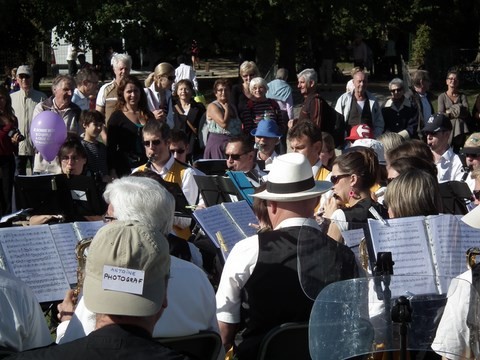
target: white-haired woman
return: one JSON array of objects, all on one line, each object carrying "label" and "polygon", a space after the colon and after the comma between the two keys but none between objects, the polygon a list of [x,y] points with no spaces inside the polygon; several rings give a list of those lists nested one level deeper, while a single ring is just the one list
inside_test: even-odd
[{"label": "white-haired woman", "polygon": [[267,82],[261,77],[256,77],[251,80],[249,86],[252,98],[248,100],[245,109],[239,114],[243,125],[243,130],[245,134],[250,134],[250,131],[256,128],[259,122],[264,118],[268,118],[277,122],[277,124],[282,135],[286,135],[287,125],[285,121],[284,121],[278,104],[275,100],[266,98],[266,95],[268,88]]}]

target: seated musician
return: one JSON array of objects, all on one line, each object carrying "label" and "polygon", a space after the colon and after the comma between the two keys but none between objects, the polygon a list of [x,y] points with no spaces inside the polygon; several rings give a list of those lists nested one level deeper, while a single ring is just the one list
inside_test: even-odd
[{"label": "seated musician", "polygon": [[228,139],[225,149],[225,156],[228,169],[232,171],[243,171],[254,187],[257,187],[265,181],[263,179],[267,174],[261,170],[256,162],[256,156],[253,141],[249,138],[245,136],[239,136],[237,137],[233,137]]},{"label": "seated musician", "polygon": [[[181,188],[187,200],[190,205],[196,205],[198,200],[199,191],[193,176],[195,172],[190,166],[175,159],[169,150],[171,130],[166,123],[152,120],[147,122],[143,129],[143,141],[145,148],[146,155],[149,160],[147,163],[135,169],[134,172],[149,169],[154,172],[161,175],[165,181],[177,183]],[[190,227],[191,219],[185,218],[175,218],[174,225],[174,230],[177,235],[185,239],[189,238],[191,234]]]},{"label": "seated musician", "polygon": [[236,359],[256,359],[259,346],[264,336],[273,328],[283,323],[295,321],[308,321],[313,302],[302,290],[297,273],[297,244],[301,229],[309,229],[303,233],[313,237],[319,245],[318,263],[323,273],[328,275],[328,280],[324,277],[315,277],[321,284],[356,277],[357,269],[354,256],[351,250],[324,235],[312,215],[321,194],[329,190],[333,184],[323,181],[315,181],[308,160],[301,154],[289,153],[278,157],[274,160],[267,178],[266,190],[255,194],[254,197],[265,200],[270,221],[274,230],[263,232],[238,242],[233,248],[226,261],[217,293],[217,316],[223,343],[226,349],[233,348]]},{"label": "seated musician", "polygon": [[274,158],[278,156],[275,150],[275,146],[280,143],[281,134],[278,127],[277,122],[269,119],[264,119],[259,122],[257,127],[251,131],[251,135],[255,137],[255,146],[258,150],[257,153],[257,160],[263,162],[264,166],[261,168],[264,169],[268,165],[272,163]]}]

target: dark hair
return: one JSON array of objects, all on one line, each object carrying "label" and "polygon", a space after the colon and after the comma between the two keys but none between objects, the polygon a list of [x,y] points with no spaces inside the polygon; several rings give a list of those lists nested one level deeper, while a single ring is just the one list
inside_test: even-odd
[{"label": "dark hair", "polygon": [[179,81],[178,81],[175,86],[175,91],[174,95],[177,96],[178,96],[178,90],[180,86],[181,85],[185,85],[189,87],[193,98],[194,92],[194,87],[192,82],[188,79],[183,79]]},{"label": "dark hair", "polygon": [[430,162],[434,163],[434,159],[433,154],[430,149],[428,145],[424,142],[418,139],[411,139],[413,140],[406,141],[394,148],[389,150],[386,155],[389,162],[390,163],[401,157],[418,157]]},{"label": "dark hair", "polygon": [[85,159],[87,159],[87,153],[81,142],[81,137],[77,134],[73,132],[68,132],[67,135],[66,139],[62,145],[61,146],[58,152],[58,157],[59,161],[68,151],[75,151],[76,155],[81,157]]},{"label": "dark hair", "polygon": [[170,140],[171,135],[171,131],[169,126],[164,122],[163,122],[153,119],[149,120],[148,120],[142,130],[143,134],[147,133],[150,134],[155,134],[159,135],[162,139],[164,141]]},{"label": "dark hair", "polygon": [[93,110],[83,110],[80,115],[80,123],[85,127],[89,125],[91,123],[98,123],[105,124],[105,116],[101,113],[99,111]]},{"label": "dark hair", "polygon": [[124,96],[124,90],[128,84],[132,84],[139,89],[140,97],[138,105],[138,109],[143,117],[146,119],[153,118],[153,115],[148,108],[147,97],[143,89],[143,85],[138,78],[132,75],[126,75],[121,81],[118,87],[117,92],[117,101],[116,110],[124,110],[126,103]]},{"label": "dark hair", "polygon": [[312,144],[318,142],[318,141],[322,142],[322,133],[320,128],[310,121],[300,121],[289,130],[287,136],[288,140],[298,138],[305,136],[309,138]]},{"label": "dark hair", "polygon": [[378,173],[380,168],[377,157],[371,148],[359,148],[354,151],[348,152],[341,155],[334,160],[333,164],[338,166],[342,173],[347,174],[354,174],[358,176],[359,180],[359,190],[368,190],[374,185],[378,177]]},{"label": "dark hair", "polygon": [[214,94],[216,91],[218,86],[222,85],[226,87],[231,90],[232,84],[231,86],[231,82],[227,79],[223,79],[223,78],[221,79],[217,79],[214,83],[213,88]]},{"label": "dark hair", "polygon": [[394,160],[393,162],[390,162],[389,167],[396,171],[400,174],[410,171],[413,169],[419,169],[424,171],[428,173],[436,178],[438,170],[434,163],[418,157],[403,157]]},{"label": "dark hair", "polygon": [[4,97],[6,102],[4,111],[3,115],[5,115],[10,121],[15,122],[16,122],[14,112],[10,95],[8,91],[5,87],[0,87],[0,94]]},{"label": "dark hair", "polygon": [[175,130],[171,130],[170,137],[170,141],[173,142],[182,142],[187,145],[189,144],[189,142],[188,135],[183,130],[173,129]]},{"label": "dark hair", "polygon": [[246,153],[250,152],[254,150],[254,141],[252,137],[244,135],[238,135],[240,136],[235,136],[228,139],[225,148],[228,144],[233,143],[240,142],[241,144],[241,149],[242,153]]}]

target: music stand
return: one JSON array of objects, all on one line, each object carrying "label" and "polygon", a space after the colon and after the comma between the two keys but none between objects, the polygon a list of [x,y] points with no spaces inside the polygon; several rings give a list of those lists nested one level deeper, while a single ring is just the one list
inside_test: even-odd
[{"label": "music stand", "polygon": [[465,215],[468,211],[467,207],[467,203],[471,201],[472,193],[468,186],[465,182],[457,181],[447,181],[439,184],[440,194],[442,199],[443,207],[443,213],[447,213]]},{"label": "music stand", "polygon": [[62,215],[71,214],[73,210],[73,205],[68,192],[64,184],[64,175],[55,175],[50,174],[46,175],[24,176],[20,175],[16,176],[14,181],[16,201],[17,208],[33,208],[31,215],[38,215],[42,214],[49,215],[55,215],[60,214]]},{"label": "music stand", "polygon": [[189,204],[180,186],[176,183],[172,182],[168,182],[163,180],[162,185],[174,196],[175,202],[175,216],[186,217],[191,218],[192,214],[192,210],[189,206]]},{"label": "music stand", "polygon": [[193,162],[193,167],[201,171],[206,175],[224,175],[227,169],[226,160],[224,159],[200,159]]},{"label": "music stand", "polygon": [[232,202],[235,197],[237,201],[244,200],[244,198],[235,186],[230,178],[227,177],[214,175],[210,176],[194,175],[194,178],[204,201],[207,207],[210,206],[219,204],[223,202]]},{"label": "music stand", "polygon": [[98,190],[94,177],[78,175],[80,176],[71,176],[68,178],[64,178],[65,182],[64,183],[66,188],[69,193],[72,200],[72,212],[71,217],[78,220],[83,219],[83,216],[98,215],[103,215],[107,208],[106,204]]}]

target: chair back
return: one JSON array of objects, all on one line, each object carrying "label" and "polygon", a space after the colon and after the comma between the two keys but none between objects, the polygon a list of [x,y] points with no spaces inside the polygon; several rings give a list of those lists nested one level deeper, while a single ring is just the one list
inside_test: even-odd
[{"label": "chair back", "polygon": [[222,342],[219,333],[212,331],[202,331],[196,334],[186,336],[162,338],[156,338],[154,339],[167,347],[179,353],[187,356],[192,359],[205,360],[217,360],[222,346]]},{"label": "chair back", "polygon": [[292,359],[299,360],[312,360],[309,353],[308,332],[308,322],[303,322],[301,323],[285,323],[278,326],[273,329],[266,335],[262,341],[258,355],[258,360],[288,360]]}]

